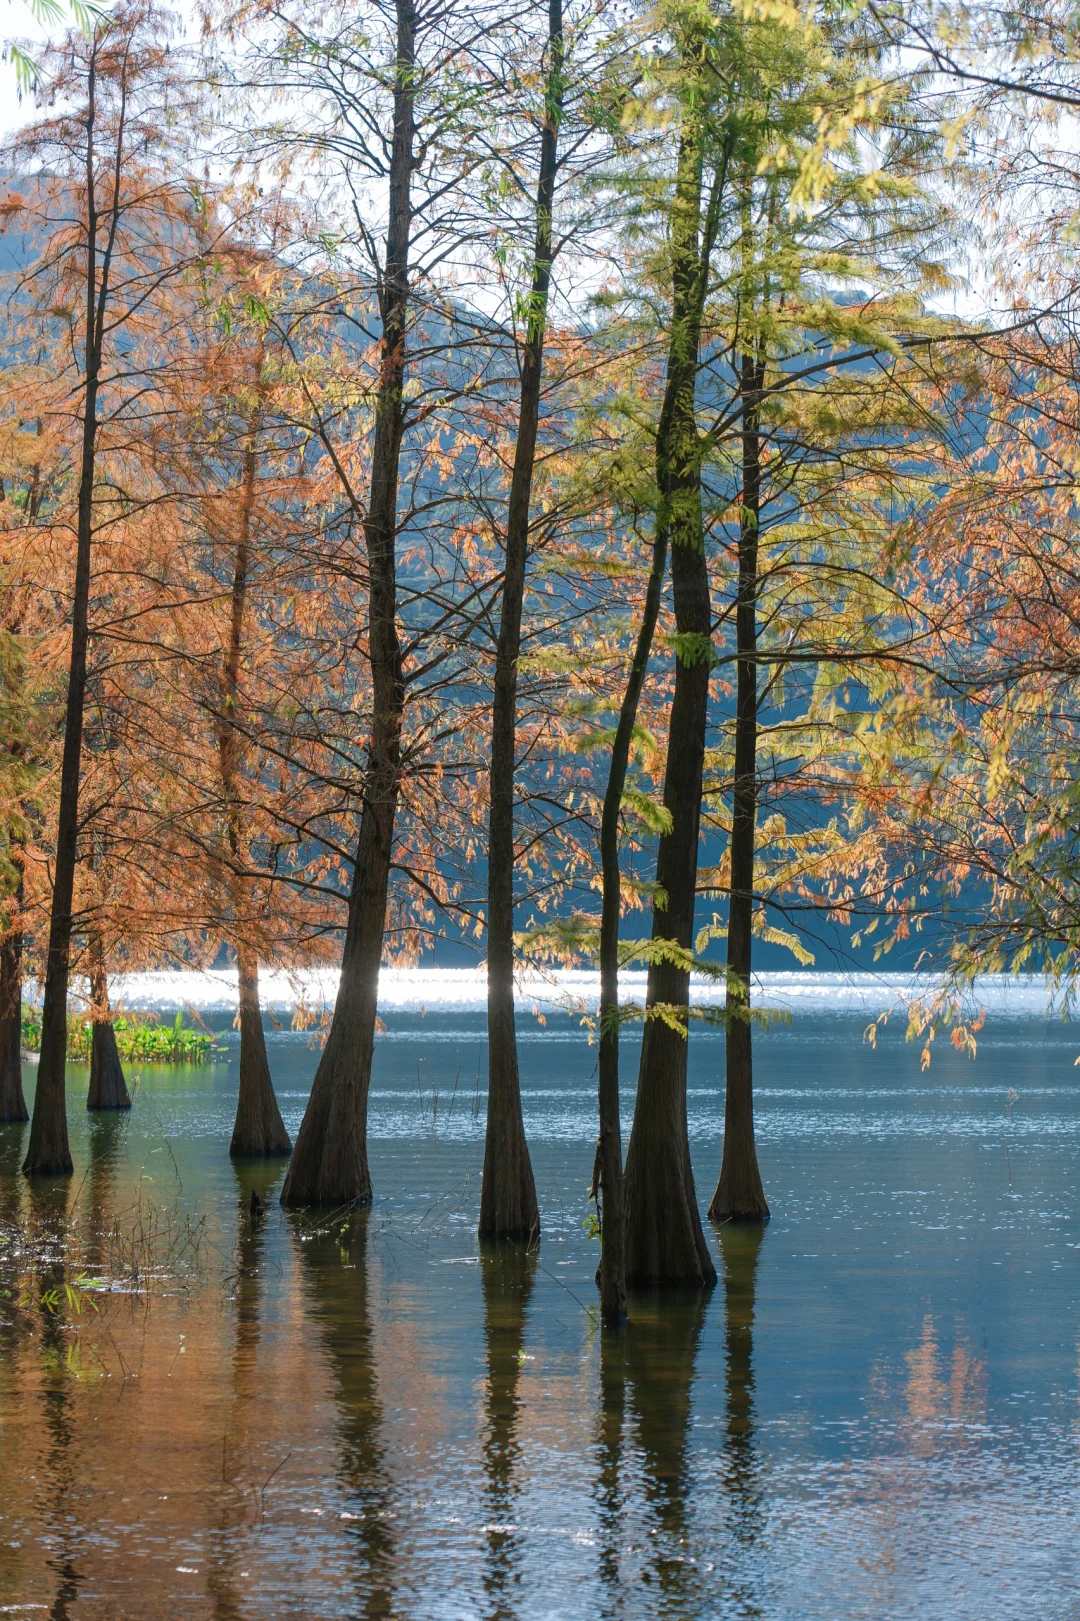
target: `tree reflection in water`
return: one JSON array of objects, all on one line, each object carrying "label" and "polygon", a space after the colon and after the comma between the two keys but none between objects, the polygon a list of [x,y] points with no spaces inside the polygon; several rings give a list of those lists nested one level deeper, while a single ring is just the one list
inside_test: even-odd
[{"label": "tree reflection in water", "polygon": [[114,1195],[118,1160],[124,1147],[127,1112],[94,1111],[89,1120],[89,1163],[86,1180],[87,1221],[86,1271],[92,1275],[103,1268],[107,1249],[106,1240],[114,1218]]},{"label": "tree reflection in water", "polygon": [[493,1621],[509,1621],[517,1612],[511,1600],[512,1590],[521,1578],[515,1554],[516,1533],[513,1524],[513,1503],[519,1487],[514,1474],[521,1448],[517,1428],[520,1406],[519,1385],[522,1371],[526,1315],[536,1269],[536,1250],[512,1242],[481,1244],[481,1272],[484,1302],[484,1324],[487,1364],[483,1452],[485,1529],[487,1553],[483,1578],[484,1590],[493,1603],[489,1614]]},{"label": "tree reflection in water", "polygon": [[78,1571],[78,1539],[81,1520],[73,1501],[80,1469],[74,1450],[74,1383],[69,1358],[77,1356],[78,1347],[68,1330],[67,1271],[69,1182],[65,1179],[33,1179],[28,1183],[30,1252],[35,1258],[32,1287],[40,1334],[41,1393],[45,1452],[38,1477],[41,1520],[47,1529],[51,1552],[45,1563],[56,1574],[57,1582],[49,1621],[70,1621],[79,1597],[79,1587],[85,1579]]},{"label": "tree reflection in water", "polygon": [[[612,1615],[635,1612],[634,1588],[640,1583],[654,1592],[651,1613],[685,1616],[693,1577],[689,1515],[691,1393],[708,1292],[688,1291],[679,1294],[639,1293],[630,1298],[630,1323],[619,1331],[605,1331],[601,1338],[601,1394],[598,1485],[601,1536],[600,1567]],[[646,1534],[638,1546],[627,1512],[639,1469],[644,1502]],[[630,1438],[624,1435],[624,1415],[630,1414]]]},{"label": "tree reflection in water", "polygon": [[599,1573],[613,1617],[623,1614],[623,1556],[626,1525],[624,1513],[627,1494],[622,1463],[625,1404],[625,1339],[630,1329],[623,1327],[602,1331],[600,1338],[600,1406],[598,1422],[596,1494],[599,1538]]},{"label": "tree reflection in water", "polygon": [[249,1562],[247,1532],[260,1511],[254,1484],[243,1477],[250,1454],[262,1439],[256,1407],[260,1397],[259,1352],[263,1298],[261,1275],[265,1262],[264,1215],[283,1172],[280,1161],[235,1161],[231,1162],[238,1195],[238,1214],[235,1250],[235,1337],[232,1361],[232,1395],[227,1424],[222,1438],[220,1520],[208,1543],[211,1551],[207,1588],[213,1601],[213,1621],[240,1621],[243,1614],[240,1564]]},{"label": "tree reflection in water", "polygon": [[762,1613],[754,1600],[742,1558],[756,1543],[762,1525],[762,1493],[754,1435],[755,1412],[753,1358],[753,1332],[757,1267],[764,1229],[759,1223],[725,1223],[718,1228],[723,1257],[726,1355],[724,1448],[721,1467],[728,1505],[728,1520],[735,1546],[732,1561],[732,1594],[741,1616],[754,1617]]},{"label": "tree reflection in water", "polygon": [[21,1214],[21,1197],[25,1179],[19,1174],[23,1156],[24,1123],[0,1124],[0,1235],[18,1226]]},{"label": "tree reflection in water", "polygon": [[349,1530],[357,1554],[356,1599],[347,1614],[381,1621],[394,1614],[393,1598],[395,1550],[392,1526],[392,1488],[387,1474],[382,1405],[379,1398],[370,1294],[370,1211],[358,1208],[313,1231],[311,1219],[290,1214],[288,1219],[298,1248],[305,1290],[332,1372],[341,1419],[339,1430],[342,1452],[340,1481],[348,1496]]}]

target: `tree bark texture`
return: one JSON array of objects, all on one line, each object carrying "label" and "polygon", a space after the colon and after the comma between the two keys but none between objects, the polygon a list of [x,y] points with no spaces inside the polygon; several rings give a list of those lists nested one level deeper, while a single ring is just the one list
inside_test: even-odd
[{"label": "tree bark texture", "polygon": [[[228,887],[232,897],[231,920],[237,961],[240,1029],[239,1090],[230,1153],[233,1158],[260,1158],[288,1155],[293,1147],[282,1120],[271,1077],[259,997],[258,958],[246,940],[248,887],[240,869],[245,855],[242,837],[240,703],[241,669],[250,564],[251,531],[256,488],[255,422],[245,455],[239,528],[234,559],[229,637],[223,662],[218,744],[229,853]],[[255,361],[261,373],[263,357],[261,344]]]},{"label": "tree bark texture", "polygon": [[539,1231],[539,1211],[522,1115],[514,1004],[514,797],[516,766],[516,702],[532,484],[535,462],[552,252],[552,218],[563,88],[562,0],[549,0],[547,114],[542,136],[537,195],[534,261],[520,384],[518,429],[508,508],[500,626],[497,646],[491,732],[487,939],[489,1088],[479,1230],[482,1239],[507,1238],[526,1242]]},{"label": "tree bark texture", "polygon": [[736,711],[727,960],[726,1092],[724,1141],[720,1176],[708,1213],[713,1221],[767,1222],[770,1215],[759,1172],[754,1135],[750,1006],[755,843],[757,803],[757,640],[756,617],[761,496],[761,450],[758,412],[764,373],[757,355],[745,354],[742,363],[742,445],[743,483],[739,538],[736,616]]},{"label": "tree bark texture", "polygon": [[[711,662],[711,608],[702,514],[700,457],[696,421],[696,387],[702,313],[721,182],[715,183],[703,231],[702,206],[705,131],[700,101],[688,101],[683,113],[677,171],[670,218],[672,305],[667,388],[656,442],[657,488],[671,528],[670,561],[677,634],[675,683],[670,718],[663,801],[671,822],[659,841],[646,1012],[635,1112],[626,1165],[626,1274],[631,1288],[652,1284],[712,1287],[717,1277],[701,1225],[690,1159],[686,1110],[689,974],[684,955],[692,951],[701,795]],[[672,941],[683,960],[664,959],[663,943]]]},{"label": "tree bark texture", "polygon": [[131,1101],[124,1076],[111,1017],[106,966],[100,938],[95,936],[91,944],[90,982],[91,988],[91,1061],[87,1107],[91,1110],[119,1110],[131,1108]]},{"label": "tree bark texture", "polygon": [[395,817],[399,791],[405,686],[396,615],[396,536],[400,451],[403,431],[412,175],[414,164],[414,86],[417,17],[411,0],[397,0],[397,61],[386,261],[379,292],[383,332],[368,510],[364,530],[370,577],[368,631],[373,711],[363,803],[339,985],[332,1022],[280,1198],[284,1206],[335,1205],[372,1198],[366,1139],[367,1109],[377,1012],[378,978],[384,934]]},{"label": "tree bark texture", "polygon": [[[86,128],[87,257],[86,261],[83,425],[77,515],[77,539],[70,657],[42,1023],[41,1047],[29,1144],[22,1170],[30,1176],[70,1175],[73,1169],[68,1140],[66,1101],[67,1004],[77,848],[81,760],[86,684],[94,488],[98,420],[97,405],[111,262],[111,236],[98,270],[97,236],[99,227],[95,175],[95,69],[91,57]],[[122,160],[118,141],[117,168]]]},{"label": "tree bark texture", "polygon": [[[21,1005],[23,944],[21,927],[17,926],[6,937],[0,947],[0,1123],[23,1123],[29,1119],[22,1086],[22,1012]],[[22,895],[21,864],[16,861],[19,879],[14,899],[16,913],[22,913]]]}]

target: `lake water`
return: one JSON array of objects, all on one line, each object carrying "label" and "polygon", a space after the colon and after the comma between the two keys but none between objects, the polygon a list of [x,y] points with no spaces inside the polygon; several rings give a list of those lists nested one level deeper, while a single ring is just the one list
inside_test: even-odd
[{"label": "lake water", "polygon": [[[522,1016],[523,1096],[544,1227],[538,1252],[479,1254],[474,1236],[483,1127],[483,1022],[469,998],[387,1006],[371,1100],[370,1151],[377,1198],[369,1213],[286,1217],[273,1201],[280,1170],[230,1165],[236,1037],[218,1014],[230,1052],[206,1069],[143,1071],[130,1117],[86,1117],[84,1072],[72,1071],[73,1177],[68,1188],[28,1187],[17,1171],[26,1128],[0,1127],[0,1616],[96,1618],[401,1618],[405,1621],[758,1618],[764,1621],[1074,1619],[1080,1606],[1080,1029],[1041,1021],[1031,995],[999,996],[973,1062],[943,1047],[928,1071],[891,1026],[873,1051],[861,1038],[867,1018],[841,996],[804,997],[792,1025],[757,1038],[759,1156],[774,1217],[764,1233],[712,1232],[720,1283],[711,1296],[637,1297],[625,1336],[599,1333],[586,1193],[595,1127],[595,1056],[575,1018],[552,1010],[545,1028]],[[722,1038],[694,1029],[689,1103],[694,1165],[703,1209],[717,1177],[722,1106]],[[295,1133],[317,1057],[305,1037],[280,1029],[268,1041],[284,1116]],[[261,1222],[246,1214],[253,1186],[268,1203]]]}]

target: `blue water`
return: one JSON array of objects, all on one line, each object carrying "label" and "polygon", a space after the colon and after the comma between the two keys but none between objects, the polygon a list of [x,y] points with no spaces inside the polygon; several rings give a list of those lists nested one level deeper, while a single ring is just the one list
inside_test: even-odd
[{"label": "blue water", "polygon": [[[890,1027],[874,1052],[862,1039],[865,1017],[813,1012],[756,1039],[759,1158],[774,1217],[764,1234],[711,1233],[721,1282],[711,1295],[636,1298],[625,1337],[599,1333],[586,1193],[595,1131],[595,1053],[573,1019],[522,1020],[522,1086],[544,1228],[538,1254],[480,1255],[474,1237],[483,1137],[483,1028],[476,1012],[390,1013],[378,1046],[369,1135],[376,1200],[369,1214],[286,1218],[273,1201],[276,1171],[231,1166],[227,1153],[235,1096],[235,1047],[205,1070],[143,1070],[130,1118],[88,1120],[84,1075],[72,1071],[74,1179],[66,1192],[27,1190],[16,1170],[23,1131],[0,1127],[0,1580],[0,1615],[103,1617],[336,1618],[758,1618],[777,1621],[1080,1615],[1080,1290],[1079,1286],[1080,1030],[1027,1018],[991,1018],[974,1062],[944,1047],[924,1074],[917,1051]],[[719,1170],[723,1040],[697,1028],[691,1036],[690,1128],[702,1207]],[[295,1133],[317,1058],[306,1037],[273,1030],[268,1042],[286,1123]],[[269,1204],[254,1227],[245,1212],[254,1185]]]}]

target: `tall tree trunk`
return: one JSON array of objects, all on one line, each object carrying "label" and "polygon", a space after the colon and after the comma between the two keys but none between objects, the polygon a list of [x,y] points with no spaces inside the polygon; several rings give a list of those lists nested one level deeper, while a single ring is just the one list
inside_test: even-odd
[{"label": "tall tree trunk", "polygon": [[749,1015],[757,796],[757,646],[756,613],[761,485],[761,454],[759,415],[763,370],[758,356],[745,353],[742,360],[742,444],[743,484],[739,536],[736,636],[737,677],[727,965],[726,1089],[724,1142],[720,1176],[708,1213],[712,1221],[767,1221],[770,1215],[759,1172],[754,1135],[752,1077],[752,1028]]},{"label": "tall tree trunk", "polygon": [[[23,1095],[21,1064],[22,928],[18,926],[6,936],[0,948],[0,1123],[24,1122],[30,1118]],[[22,900],[21,866],[20,877],[14,900],[17,911],[21,912]]]},{"label": "tall tree trunk", "polygon": [[41,1047],[29,1144],[23,1170],[28,1175],[70,1175],[73,1169],[68,1140],[66,1101],[67,1004],[77,846],[82,741],[85,703],[98,396],[113,235],[103,256],[99,278],[97,252],[98,214],[95,186],[95,137],[96,87],[94,61],[91,56],[86,132],[87,258],[86,262],[83,427],[77,517],[77,543],[70,658],[51,908],[42,1017]]},{"label": "tall tree trunk", "polygon": [[403,430],[412,174],[414,163],[414,93],[416,14],[412,0],[397,0],[397,50],[386,263],[379,291],[383,333],[369,502],[364,531],[370,576],[368,634],[372,684],[373,715],[360,828],[338,990],[332,1022],[281,1195],[284,1206],[340,1204],[372,1197],[365,1134],[394,826],[399,789],[405,686],[396,618],[396,533],[400,452]]},{"label": "tall tree trunk", "polygon": [[101,938],[95,934],[91,941],[90,981],[91,989],[91,1062],[87,1108],[93,1110],[129,1109],[131,1105],[111,1020],[106,964]]},{"label": "tall tree trunk", "polygon": [[552,216],[563,89],[562,0],[549,0],[549,72],[537,194],[534,263],[521,376],[518,430],[508,510],[501,618],[496,657],[491,739],[487,937],[489,1088],[479,1227],[480,1238],[507,1238],[526,1241],[539,1231],[539,1211],[522,1116],[514,1007],[514,795],[516,760],[516,702],[531,493],[535,459],[552,253]]},{"label": "tall tree trunk", "polygon": [[666,513],[659,513],[655,527],[651,567],[642,618],[613,744],[601,820],[602,908],[600,938],[600,1033],[598,1075],[599,1134],[593,1190],[601,1199],[601,1259],[599,1271],[602,1320],[615,1325],[627,1316],[625,1207],[619,1088],[619,1026],[618,951],[621,910],[621,875],[619,857],[619,821],[631,743],[658,616],[667,561],[668,525]]},{"label": "tall tree trunk", "polygon": [[[239,722],[240,678],[250,560],[251,529],[256,489],[255,425],[253,421],[244,461],[244,474],[232,588],[230,632],[223,662],[218,744],[230,861],[229,885],[238,973],[240,1037],[238,1102],[229,1154],[236,1159],[287,1155],[293,1147],[282,1120],[271,1077],[259,998],[258,957],[245,940],[247,884],[240,870],[243,859]],[[257,356],[257,368],[261,372],[263,357],[261,344]]]},{"label": "tall tree trunk", "polygon": [[[663,799],[671,824],[659,841],[646,1012],[635,1113],[625,1168],[627,1284],[713,1285],[717,1278],[701,1225],[689,1153],[686,1101],[689,983],[697,877],[699,823],[711,663],[711,609],[702,515],[700,456],[696,420],[696,387],[702,311],[726,163],[717,173],[702,231],[702,197],[706,119],[700,96],[688,95],[683,113],[677,172],[671,211],[672,305],[667,388],[656,443],[657,483],[671,532],[671,571],[678,642]],[[702,42],[692,40],[683,53],[693,67],[699,59]],[[666,941],[675,945],[675,961],[663,953]]]}]

